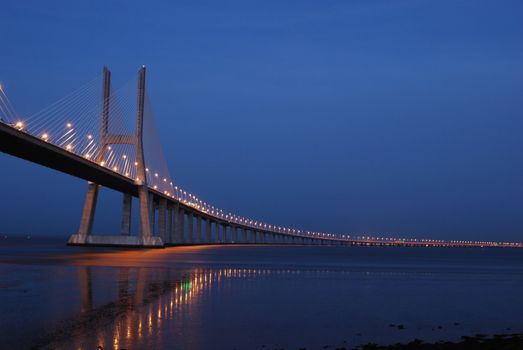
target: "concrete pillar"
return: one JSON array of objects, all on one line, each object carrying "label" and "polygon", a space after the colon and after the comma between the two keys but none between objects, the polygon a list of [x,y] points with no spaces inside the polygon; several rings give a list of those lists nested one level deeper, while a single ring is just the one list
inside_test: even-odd
[{"label": "concrete pillar", "polygon": [[212,234],[211,229],[212,231],[211,223],[210,219],[206,219],[205,239],[205,243],[210,244],[212,241]]},{"label": "concrete pillar", "polygon": [[176,214],[176,220],[174,236],[174,243],[178,244],[183,243],[184,232],[184,228],[185,222],[184,223],[185,215],[184,210],[180,205],[177,209]]},{"label": "concrete pillar", "polygon": [[217,243],[221,243],[220,230],[220,224],[217,222],[215,222],[215,242]]},{"label": "concrete pillar", "polygon": [[202,240],[202,217],[198,215],[196,218],[196,230],[195,243],[200,243]]},{"label": "concrete pillar", "polygon": [[146,185],[142,185],[139,189],[139,200],[140,222],[140,236],[147,238],[152,236],[150,217],[149,201],[149,197],[148,190]]},{"label": "concrete pillar", "polygon": [[164,243],[170,243],[171,241],[172,223],[173,225],[172,214],[172,206],[168,203],[167,202],[166,215],[166,220],[165,237],[162,237]]},{"label": "concrete pillar", "polygon": [[149,199],[145,169],[145,161],[143,149],[143,122],[145,99],[145,66],[139,72],[137,100],[137,109],[135,134],[137,171],[138,182],[142,183],[139,189],[140,222],[140,235],[144,238],[152,237],[150,218]]},{"label": "concrete pillar", "polygon": [[242,227],[241,230],[241,242],[243,243],[247,243],[247,234],[246,229]]},{"label": "concrete pillar", "polygon": [[[98,200],[98,194],[100,186],[91,182],[87,182],[87,193],[85,197],[84,207],[82,211],[82,217],[80,220],[80,226],[78,229],[78,235],[82,236],[84,241],[86,236],[91,235],[93,230],[94,216],[96,209],[96,203]],[[103,75],[103,80],[101,124],[101,137],[103,137],[103,131],[104,119],[107,120],[109,98],[111,79],[111,74],[108,69],[104,66]],[[98,161],[102,152],[98,150],[97,159]]]},{"label": "concrete pillar", "polygon": [[226,241],[226,226],[222,224],[219,224],[220,230],[220,241],[221,243],[225,243]]},{"label": "concrete pillar", "polygon": [[132,195],[128,193],[124,193],[123,196],[122,215],[121,230],[121,234],[124,235],[130,235],[131,223],[131,219],[132,199]]},{"label": "concrete pillar", "polygon": [[223,242],[225,243],[229,243],[230,241],[229,236],[229,232],[230,228],[229,225],[225,224],[222,225],[223,229]]},{"label": "concrete pillar", "polygon": [[253,229],[252,231],[251,229],[251,237],[252,243],[257,243],[257,231]]},{"label": "concrete pillar", "polygon": [[171,204],[168,202],[167,206],[167,210],[166,231],[166,243],[172,243],[173,238],[174,224],[175,226],[174,214],[173,214],[175,206]]},{"label": "concrete pillar", "polygon": [[157,228],[156,225],[156,209],[157,211],[156,205],[154,201],[154,196],[150,191],[148,197],[149,206],[149,210],[151,230],[151,234],[155,236]]},{"label": "concrete pillar", "polygon": [[193,243],[193,236],[194,232],[193,225],[193,214],[190,212],[188,212],[187,215],[188,225],[186,238],[185,242],[188,243]]},{"label": "concrete pillar", "polygon": [[92,228],[94,220],[95,213],[99,189],[99,185],[89,182],[88,185],[88,189],[85,200],[80,225],[78,232],[78,235],[86,236],[92,234]]},{"label": "concrete pillar", "polygon": [[238,239],[238,231],[236,226],[232,225],[230,227],[231,236],[230,241],[232,243],[237,243]]},{"label": "concrete pillar", "polygon": [[225,242],[230,243],[231,243],[232,239],[232,233],[231,226],[226,224],[224,225],[223,226],[223,231],[225,234]]},{"label": "concrete pillar", "polygon": [[161,198],[159,202],[158,213],[158,233],[164,242],[167,238],[167,228],[166,230],[167,224],[167,201],[165,198]]}]

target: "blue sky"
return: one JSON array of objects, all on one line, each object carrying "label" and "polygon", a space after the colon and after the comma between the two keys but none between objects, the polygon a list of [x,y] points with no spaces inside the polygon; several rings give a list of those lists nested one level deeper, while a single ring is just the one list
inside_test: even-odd
[{"label": "blue sky", "polygon": [[[0,80],[19,111],[29,116],[98,75],[105,64],[111,68],[116,85],[132,78],[142,63],[148,66],[148,85],[169,166],[175,181],[208,201],[230,211],[272,223],[318,231],[465,239],[523,240],[522,138],[523,122],[523,3],[516,1],[429,1],[210,1],[120,2],[20,1],[3,0],[0,18],[2,37]],[[0,232],[64,236],[77,230],[86,185],[83,181],[1,154],[0,166],[3,183]],[[95,230],[105,233],[118,232],[120,196],[107,190],[102,195]]]}]

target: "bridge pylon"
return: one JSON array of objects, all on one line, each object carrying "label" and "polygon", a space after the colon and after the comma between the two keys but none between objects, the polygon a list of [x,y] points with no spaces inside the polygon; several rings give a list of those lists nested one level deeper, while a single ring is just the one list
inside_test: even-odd
[{"label": "bridge pylon", "polygon": [[145,104],[145,80],[146,70],[143,66],[138,73],[137,100],[136,125],[134,134],[114,134],[109,131],[111,74],[107,67],[103,67],[103,76],[102,104],[100,122],[100,146],[96,155],[96,160],[99,165],[104,163],[107,151],[111,145],[134,145],[136,157],[137,176],[135,181],[138,196],[140,225],[138,235],[134,236],[130,233],[131,223],[132,199],[133,193],[123,193],[123,199],[121,229],[120,235],[93,235],[92,232],[100,185],[89,181],[87,191],[78,232],[70,237],[68,244],[73,245],[99,245],[163,247],[164,244],[161,237],[153,235],[151,217],[152,207],[151,194],[148,188],[143,143],[144,108]]}]

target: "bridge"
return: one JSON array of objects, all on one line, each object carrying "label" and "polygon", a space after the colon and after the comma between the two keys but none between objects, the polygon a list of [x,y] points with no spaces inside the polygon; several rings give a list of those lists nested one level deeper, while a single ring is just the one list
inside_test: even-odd
[{"label": "bridge", "polygon": [[[315,232],[268,223],[231,213],[214,206],[178,186],[171,178],[163,153],[154,121],[154,115],[146,87],[146,67],[139,69],[136,93],[129,94],[131,83],[117,90],[111,88],[111,72],[104,67],[102,75],[43,110],[27,118],[19,115],[2,87],[0,85],[0,151],[65,173],[89,181],[78,231],[70,236],[69,245],[160,247],[175,245],[214,244],[303,244],[326,245],[370,245],[438,247],[502,247],[523,248],[523,243],[424,239],[389,237],[377,237]],[[100,187],[106,187],[122,193],[121,231],[114,235],[101,235],[93,233],[93,226]],[[136,233],[131,230],[132,204],[137,200],[139,223]],[[134,126],[129,127],[129,119],[133,119]]]}]

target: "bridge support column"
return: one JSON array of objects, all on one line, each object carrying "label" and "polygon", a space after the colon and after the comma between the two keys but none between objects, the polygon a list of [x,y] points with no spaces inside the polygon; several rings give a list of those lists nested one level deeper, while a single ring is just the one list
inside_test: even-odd
[{"label": "bridge support column", "polygon": [[132,198],[132,195],[124,192],[123,197],[122,214],[121,231],[121,235],[126,235],[126,236],[130,235],[131,221]]},{"label": "bridge support column", "polygon": [[222,239],[223,243],[228,243],[230,242],[229,237],[229,226],[226,224],[222,224]]},{"label": "bridge support column", "polygon": [[187,243],[193,243],[193,236],[194,234],[193,221],[194,223],[193,214],[189,212],[187,214],[188,225],[187,230],[187,235],[185,241]]},{"label": "bridge support column", "polygon": [[167,229],[166,231],[167,223],[167,201],[165,198],[161,198],[159,202],[158,211],[158,234],[165,242],[167,234],[166,236]]},{"label": "bridge support column", "polygon": [[150,219],[151,215],[150,214],[151,210],[150,209],[150,199],[149,192],[146,185],[141,185],[139,191],[139,197],[140,209],[139,207],[140,215],[140,236],[143,238],[147,238],[152,237],[152,227]]},{"label": "bridge support column", "polygon": [[232,243],[238,243],[238,228],[234,226],[231,226],[231,239]]},{"label": "bridge support column", "polygon": [[197,217],[196,215],[196,230],[195,239],[195,243],[200,243],[202,240],[202,217],[198,215]]},{"label": "bridge support column", "polygon": [[220,230],[220,224],[217,222],[215,222],[215,242],[217,243],[221,243]]},{"label": "bridge support column", "polygon": [[212,243],[212,228],[210,219],[206,219],[205,222],[206,220],[205,239],[205,243],[208,244]]},{"label": "bridge support column", "polygon": [[184,229],[185,222],[184,221],[185,215],[184,210],[182,207],[178,206],[176,213],[176,220],[174,236],[174,243],[177,244],[183,243]]},{"label": "bridge support column", "polygon": [[172,218],[172,206],[167,203],[166,210],[166,220],[165,237],[161,237],[165,244],[166,243],[170,243],[171,239],[171,233],[173,221]]},{"label": "bridge support column", "polygon": [[151,235],[154,236],[156,231],[156,208],[153,194],[149,192],[148,195],[148,206],[149,210],[151,231]]},{"label": "bridge support column", "polygon": [[172,235],[172,239],[171,243],[179,243],[176,241],[178,237],[177,238],[179,228],[180,214],[179,215],[180,209],[180,208],[179,204],[175,204],[175,206],[173,208],[173,222]]},{"label": "bridge support column", "polygon": [[84,204],[80,226],[78,232],[78,236],[86,236],[92,234],[92,228],[94,220],[95,213],[99,189],[99,185],[89,182],[88,185],[88,189],[86,197]]},{"label": "bridge support column", "polygon": [[223,227],[224,238],[224,242],[229,243],[232,241],[232,231],[230,226],[226,224],[224,224]]}]

